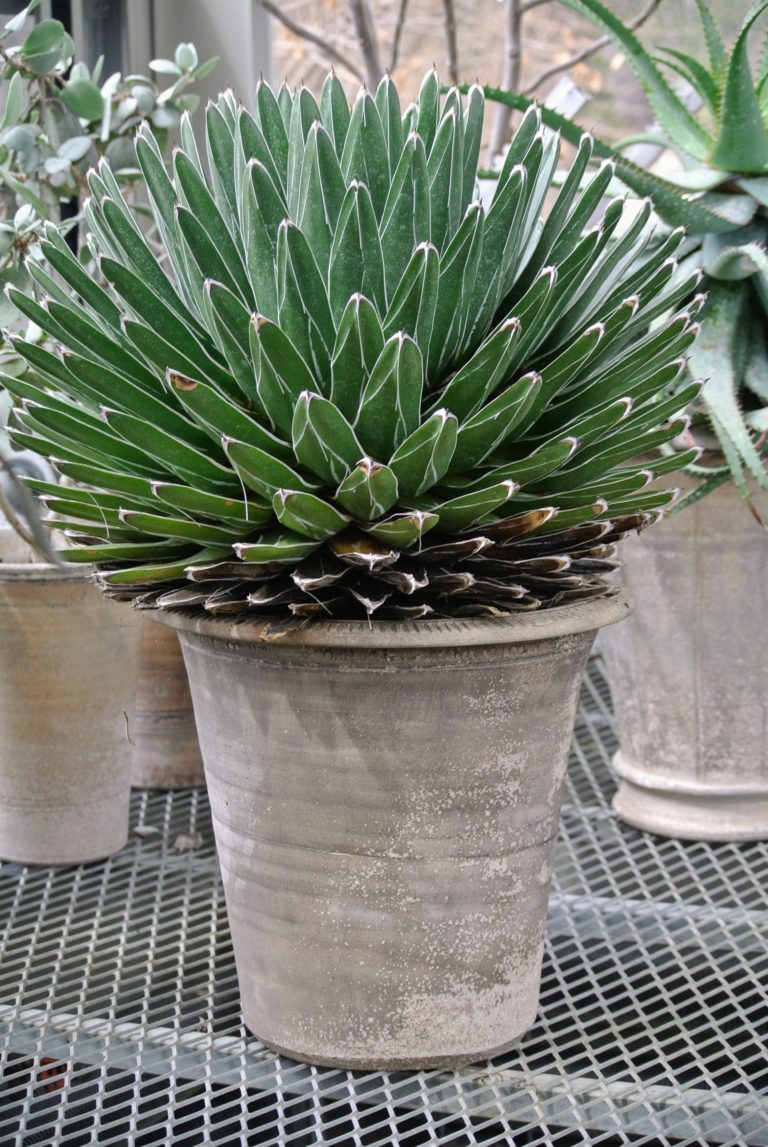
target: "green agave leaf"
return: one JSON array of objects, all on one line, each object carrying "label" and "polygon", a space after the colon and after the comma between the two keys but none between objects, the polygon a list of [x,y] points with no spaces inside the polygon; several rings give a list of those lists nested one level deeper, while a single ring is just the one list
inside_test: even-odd
[{"label": "green agave leaf", "polygon": [[[39,494],[48,496],[55,500],[65,499],[69,508],[67,512],[71,511],[72,507],[79,505],[94,511],[87,515],[91,520],[99,520],[99,508],[114,512],[125,506],[125,499],[123,495],[119,494],[67,486],[53,482],[49,482],[22,475],[21,479],[25,486]],[[146,499],[147,505],[151,504],[150,499]]]},{"label": "green agave leaf", "polygon": [[333,71],[325,79],[322,91],[320,105],[323,124],[333,142],[337,156],[341,156],[349,127],[350,113],[346,95],[343,86]]},{"label": "green agave leaf", "polygon": [[288,206],[291,217],[295,218],[298,204],[299,176],[307,136],[314,122],[321,121],[321,114],[313,95],[302,83],[296,91],[292,101],[289,124],[287,130],[288,152],[286,181],[285,185],[288,192]]},{"label": "green agave leaf", "polygon": [[80,462],[71,461],[58,458],[54,455],[51,459],[57,469],[63,476],[96,488],[127,495],[128,498],[149,501],[153,496],[153,485],[149,479]]},{"label": "green agave leaf", "polygon": [[280,435],[290,439],[295,405],[301,393],[307,390],[312,391],[317,389],[315,381],[304,360],[287,335],[279,326],[263,316],[253,316],[249,333],[253,358],[256,365],[257,391],[258,397],[273,427]]},{"label": "green agave leaf", "polygon": [[389,518],[361,527],[368,533],[377,540],[389,546],[399,549],[406,549],[420,542],[423,535],[438,524],[439,518],[437,514],[426,513],[421,511],[411,511],[413,512],[393,515]]},{"label": "green agave leaf", "polygon": [[651,511],[663,508],[670,505],[677,498],[679,493],[677,489],[658,491],[631,494],[624,498],[617,498],[611,501],[602,516],[614,518],[620,515]]},{"label": "green agave leaf", "polygon": [[208,347],[201,343],[174,311],[158,296],[154,294],[140,278],[120,263],[104,256],[100,263],[101,272],[117,293],[127,304],[140,322],[156,332],[165,342],[178,349],[180,355],[197,366],[207,376],[212,373],[218,377],[222,368],[208,339]]},{"label": "green agave leaf", "polygon": [[280,224],[285,217],[286,210],[282,197],[266,167],[254,158],[248,163],[243,177],[242,212],[242,222],[246,264],[256,297],[258,312],[275,322],[278,318],[277,286],[274,272],[277,256],[277,235]]},{"label": "green agave leaf", "polygon": [[347,185],[355,179],[364,184],[368,189],[377,218],[381,219],[389,189],[389,156],[381,119],[376,104],[370,94],[363,87],[354,102],[340,163],[342,172]]},{"label": "green agave leaf", "polygon": [[245,562],[263,564],[274,562],[293,565],[298,561],[312,554],[322,543],[315,540],[309,540],[306,536],[295,533],[289,530],[275,530],[264,532],[256,542],[237,544],[233,547],[238,557]]},{"label": "green agave leaf", "polygon": [[561,237],[573,205],[580,191],[582,182],[593,153],[593,140],[589,134],[583,134],[580,139],[573,162],[569,168],[554,204],[545,221],[544,226],[533,256],[529,261],[523,274],[518,281],[518,290],[524,291],[532,284],[537,274],[548,261],[553,262],[549,257],[555,242]]},{"label": "green agave leaf", "polygon": [[448,471],[455,449],[458,430],[458,418],[444,409],[439,409],[411,434],[404,441],[391,457],[389,465],[397,480],[397,486],[402,497],[411,497],[424,493],[437,483]]},{"label": "green agave leaf", "polygon": [[76,293],[95,311],[106,326],[119,331],[121,314],[119,309],[104,290],[98,285],[72,253],[66,242],[55,227],[48,225],[45,229],[45,241],[40,244],[42,254]]},{"label": "green agave leaf", "polygon": [[61,435],[49,430],[28,414],[23,416],[23,427],[19,419],[18,411],[15,416],[18,422],[7,425],[5,429],[9,439],[14,447],[21,450],[30,450],[58,460],[75,463],[103,466],[111,464],[109,457],[100,452],[87,447],[79,443],[73,443],[65,434]]},{"label": "green agave leaf", "polygon": [[352,180],[344,196],[330,253],[329,292],[333,316],[336,323],[340,323],[351,298],[358,293],[373,301],[380,315],[386,312],[386,303],[383,254],[376,218],[368,189],[357,180]]},{"label": "green agave leaf", "polygon": [[[516,166],[511,171],[504,185],[498,188],[485,219],[483,241],[473,294],[468,309],[468,319],[463,347],[464,352],[474,350],[494,315],[505,287],[507,268],[515,264],[515,258],[518,252],[526,208],[527,172],[522,166]],[[499,250],[503,255],[499,261]]]},{"label": "green agave leaf", "polygon": [[292,112],[293,102],[293,96],[285,80],[278,89],[277,102],[286,132],[289,131],[290,120]]},{"label": "green agave leaf", "polygon": [[50,303],[47,310],[30,297],[14,288],[9,288],[6,295],[16,308],[59,344],[76,352],[86,359],[100,363],[112,370],[125,376],[150,393],[159,397],[163,391],[158,386],[158,379],[120,344],[105,334],[83,317],[83,312],[70,309],[54,302]]},{"label": "green agave leaf", "polygon": [[450,468],[452,473],[465,472],[477,466],[509,436],[519,420],[523,418],[530,405],[535,401],[541,382],[539,374],[531,372],[514,383],[460,426],[455,449]]},{"label": "green agave leaf", "polygon": [[462,204],[465,209],[474,198],[476,189],[476,177],[482,140],[482,134],[485,106],[485,99],[481,86],[474,84],[468,89],[466,109],[464,113],[464,169],[462,189]]},{"label": "green agave leaf", "polygon": [[406,334],[401,332],[388,339],[372,371],[362,396],[359,410],[355,423],[355,431],[359,440],[370,454],[379,458],[389,457],[419,426],[423,375],[422,355],[415,341]]},{"label": "green agave leaf", "polygon": [[[685,195],[672,183],[648,172],[599,140],[594,140],[594,153],[599,157],[613,159],[616,164],[616,173],[623,183],[638,195],[652,198],[658,214],[672,226],[683,226],[692,235],[726,232],[734,227],[733,221],[720,215],[716,211]],[[547,127],[559,132],[566,141],[577,147],[584,132],[565,117],[547,108],[538,110]],[[533,106],[533,101],[519,94],[484,85],[483,91],[487,99],[505,104],[519,111],[525,111]]]},{"label": "green agave leaf", "polygon": [[748,37],[754,23],[768,8],[768,0],[758,0],[747,13],[728,60],[719,118],[717,140],[709,158],[711,164],[729,172],[757,173],[763,170],[768,162],[768,130],[764,124],[758,99],[751,73],[748,51]]},{"label": "green agave leaf", "polygon": [[243,483],[262,497],[271,501],[279,489],[290,489],[308,493],[314,492],[318,487],[312,484],[290,466],[257,447],[225,437],[222,442],[228,458]]},{"label": "green agave leaf", "polygon": [[152,541],[150,542],[132,542],[98,543],[81,547],[69,546],[56,552],[60,558],[69,563],[82,563],[93,564],[99,562],[108,563],[130,561],[142,561],[172,557],[183,553],[187,546],[172,547],[167,541]]},{"label": "green agave leaf", "polygon": [[249,333],[251,316],[238,297],[223,284],[210,279],[205,286],[205,296],[209,321],[218,338],[219,346],[238,386],[249,403],[261,407],[257,396],[255,367],[250,350],[250,337]]},{"label": "green agave leaf", "polygon": [[548,494],[552,491],[575,490],[582,486],[595,482],[615,466],[633,457],[638,457],[671,441],[688,429],[688,420],[683,418],[649,433],[622,436],[609,446],[600,443],[597,450],[578,464],[564,469],[554,477],[546,479],[536,485],[537,492]]},{"label": "green agave leaf", "polygon": [[154,474],[158,479],[174,473],[193,484],[200,483],[209,484],[215,489],[230,490],[237,484],[230,470],[213,458],[140,418],[120,411],[105,409],[103,413],[108,424],[126,443],[136,446],[146,455],[160,463],[164,473]]},{"label": "green agave leaf", "polygon": [[435,401],[462,420],[466,420],[478,411],[483,404],[509,377],[520,357],[517,348],[520,337],[520,322],[515,318],[505,320],[481,345],[474,354],[457,372]]},{"label": "green agave leaf", "polygon": [[385,335],[390,336],[396,332],[405,332],[426,352],[431,338],[438,295],[440,262],[436,248],[430,243],[422,243],[415,249],[387,311],[383,326]]},{"label": "green agave leaf", "polygon": [[162,482],[152,483],[155,499],[173,508],[195,516],[210,517],[224,524],[237,524],[239,528],[257,528],[273,520],[274,516],[271,505],[256,499],[245,501],[237,498],[211,494],[188,486]]},{"label": "green agave leaf", "polygon": [[274,165],[277,170],[283,187],[286,185],[288,161],[288,138],[282,112],[269,84],[260,78],[256,85],[254,114],[257,123],[267,144]]},{"label": "green agave leaf", "polygon": [[207,547],[183,558],[165,562],[161,562],[131,567],[115,571],[99,571],[97,576],[99,582],[106,586],[151,585],[184,578],[188,569],[193,566],[217,560],[231,554],[231,547]]},{"label": "green agave leaf", "polygon": [[222,436],[234,438],[263,449],[283,461],[292,461],[293,451],[288,443],[274,435],[238,405],[208,385],[174,371],[169,371],[167,377],[168,384],[176,398],[198,424],[206,431],[208,438],[219,444]]},{"label": "green agave leaf", "polygon": [[[82,519],[86,522],[97,522],[106,527],[115,527],[119,530],[124,525],[119,515],[119,508],[109,507],[95,503],[90,505],[81,500],[50,496],[46,496],[41,499],[49,511],[64,518],[76,520]],[[68,493],[65,489],[59,493]]]},{"label": "green agave leaf", "polygon": [[375,101],[380,116],[389,163],[390,176],[393,174],[399,162],[403,146],[403,136],[402,119],[400,102],[396,87],[387,72],[381,80],[376,90]]},{"label": "green agave leaf", "polygon": [[380,518],[394,505],[398,497],[398,486],[396,477],[391,468],[364,457],[339,486],[333,499],[356,518],[366,522]]},{"label": "green agave leaf", "polygon": [[305,236],[290,220],[284,220],[278,231],[277,250],[277,278],[278,310],[280,326],[310,367],[316,379],[324,387],[330,385],[330,359],[335,339],[335,327],[325,284]]},{"label": "green agave leaf", "polygon": [[185,518],[175,519],[159,515],[125,509],[120,512],[120,519],[130,529],[163,537],[172,538],[208,546],[232,544],[240,535],[238,526],[219,527],[206,523],[195,522]]},{"label": "green agave leaf", "polygon": [[174,156],[174,175],[179,192],[180,200],[204,232],[227,269],[227,278],[222,278],[215,267],[209,270],[204,266],[199,266],[204,277],[220,278],[229,283],[232,279],[232,287],[242,298],[247,307],[254,308],[255,302],[240,250],[233,239],[219,206],[191,160],[182,152],[177,150]]},{"label": "green agave leaf", "polygon": [[212,518],[225,523],[237,523],[242,526],[255,528],[272,521],[274,516],[271,505],[256,499],[243,500],[236,498],[216,495],[187,486],[163,482],[152,483],[154,497],[169,506],[189,514]]},{"label": "green agave leaf", "polygon": [[440,82],[436,71],[433,67],[425,76],[421,84],[416,105],[417,110],[414,130],[423,141],[427,154],[431,151],[438,127],[439,115]]},{"label": "green agave leaf", "polygon": [[384,348],[385,338],[376,309],[370,301],[357,292],[349,300],[339,322],[331,364],[331,400],[346,417],[353,420],[357,416],[362,395],[374,366]]},{"label": "green agave leaf", "polygon": [[462,495],[444,502],[437,502],[432,499],[423,499],[423,508],[438,515],[440,532],[453,533],[463,531],[479,520],[496,509],[511,498],[517,488],[512,481],[504,481],[481,490]]},{"label": "green agave leaf", "polygon": [[469,316],[469,307],[476,279],[483,240],[484,212],[480,202],[470,205],[461,224],[440,261],[437,301],[429,348],[427,377],[437,379],[456,355],[464,337]]},{"label": "green agave leaf", "polygon": [[230,261],[222,253],[204,226],[191,210],[180,206],[176,210],[178,233],[183,242],[184,269],[187,280],[194,283],[197,301],[204,314],[204,308],[201,301],[205,282],[210,278],[225,284],[242,298],[245,305],[253,293],[251,289],[246,293],[238,286],[237,277],[232,273]]},{"label": "green agave leaf", "polygon": [[53,405],[51,396],[46,396],[46,405],[25,401],[23,411],[18,415],[24,425],[31,429],[39,429],[55,442],[61,440],[65,444],[80,445],[105,458],[123,463],[129,469],[135,469],[140,473],[154,473],[157,469],[156,461],[143,450],[140,443],[125,442],[105,423],[101,423],[80,408],[73,406],[66,410],[63,404]]},{"label": "green agave leaf", "polygon": [[453,108],[440,121],[433,145],[428,155],[427,166],[430,191],[431,241],[440,253],[445,249],[458,228],[462,216],[463,156],[463,119]]},{"label": "green agave leaf", "polygon": [[381,219],[380,231],[385,273],[387,297],[392,298],[415,249],[421,245],[430,241],[431,225],[429,180],[425,147],[419,135],[411,134],[405,142],[387,197]]},{"label": "green agave leaf", "polygon": [[300,395],[295,408],[292,429],[292,441],[296,459],[304,466],[323,481],[335,486],[342,482],[366,453],[358,441],[354,431],[340,410],[332,402],[307,390]]},{"label": "green agave leaf", "polygon": [[[238,113],[236,140],[233,159],[235,183],[233,190],[238,191],[238,177],[241,181],[249,162],[258,162],[268,174],[284,205],[283,218],[287,212],[287,203],[285,199],[285,190],[286,168],[282,164],[282,157],[275,157],[256,119],[241,107]],[[242,196],[238,195],[236,219],[242,216]],[[284,139],[286,138],[276,104],[274,110]],[[284,161],[287,162],[287,139]]]},{"label": "green agave leaf", "polygon": [[[301,169],[301,178],[296,220],[310,247],[322,274],[328,271],[332,246],[338,236],[337,224],[345,197],[346,188],[332,140],[323,126],[319,122],[312,125],[308,134]],[[329,293],[333,301],[333,287]]]},{"label": "green agave leaf", "polygon": [[573,455],[579,444],[577,439],[568,437],[560,441],[546,443],[525,457],[500,463],[479,478],[468,480],[471,489],[480,489],[489,484],[510,481],[521,489],[532,485],[547,475],[560,470]]},{"label": "green agave leaf", "polygon": [[339,512],[333,505],[314,495],[292,490],[278,490],[273,499],[273,508],[280,523],[294,532],[317,541],[324,541],[342,531],[350,521],[349,517]]},{"label": "green agave leaf", "polygon": [[221,95],[216,103],[210,103],[205,111],[206,127],[205,134],[209,169],[216,203],[223,218],[233,224],[238,216],[237,192],[235,185],[235,150],[234,129],[236,118],[233,123],[227,114],[225,100]]}]

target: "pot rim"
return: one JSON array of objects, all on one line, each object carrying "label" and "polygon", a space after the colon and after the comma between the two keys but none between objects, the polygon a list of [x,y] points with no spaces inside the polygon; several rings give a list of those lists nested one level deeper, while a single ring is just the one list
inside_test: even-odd
[{"label": "pot rim", "polygon": [[88,580],[93,568],[87,565],[71,565],[67,568],[60,568],[50,563],[35,562],[21,563],[0,561],[0,581],[19,582],[48,582],[67,581],[84,579]]},{"label": "pot rim", "polygon": [[389,621],[342,620],[338,621],[314,620],[304,627],[273,629],[276,619],[266,616],[237,619],[223,616],[210,617],[188,610],[146,610],[145,616],[181,631],[230,642],[312,647],[407,648],[449,647],[528,643],[589,632],[619,621],[628,615],[632,607],[631,596],[624,589],[612,595],[530,612],[511,613],[501,618],[454,618]]}]

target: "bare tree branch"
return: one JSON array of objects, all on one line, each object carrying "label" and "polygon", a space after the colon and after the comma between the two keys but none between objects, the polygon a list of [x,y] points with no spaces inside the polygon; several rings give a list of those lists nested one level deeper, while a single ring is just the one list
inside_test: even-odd
[{"label": "bare tree branch", "polygon": [[456,16],[454,0],[443,0],[445,16],[445,27],[447,46],[447,58],[449,78],[452,84],[459,84],[459,71]]},{"label": "bare tree branch", "polygon": [[521,12],[523,16],[528,12],[534,9],[553,2],[553,0],[526,0],[521,6]]},{"label": "bare tree branch", "polygon": [[354,74],[358,79],[363,80],[363,74],[351,59],[313,29],[300,24],[281,10],[278,4],[272,0],[257,0],[261,7],[281,23],[293,33],[302,39],[314,44],[330,59],[335,61]]},{"label": "bare tree branch", "polygon": [[[529,83],[524,90],[524,94],[529,94],[546,81],[567,70],[590,57],[612,41],[608,36],[602,36],[591,43],[579,52],[560,63],[544,70]],[[661,0],[649,0],[642,12],[626,26],[631,30],[639,28],[652,14],[660,6]],[[528,7],[536,6],[536,0],[529,0]]]},{"label": "bare tree branch", "polygon": [[374,92],[383,74],[374,19],[367,0],[347,0],[351,17],[364,63],[367,83]]},{"label": "bare tree branch", "polygon": [[[505,0],[505,36],[504,59],[501,83],[502,88],[515,91],[519,89],[521,68],[521,27],[522,21],[521,0]],[[488,165],[492,166],[494,159],[501,151],[508,137],[512,113],[512,108],[502,104],[496,104],[491,138],[488,148]]]},{"label": "bare tree branch", "polygon": [[409,0],[399,0],[398,8],[394,28],[391,47],[389,67],[388,69],[390,73],[395,69],[398,61],[401,37],[406,17]]}]

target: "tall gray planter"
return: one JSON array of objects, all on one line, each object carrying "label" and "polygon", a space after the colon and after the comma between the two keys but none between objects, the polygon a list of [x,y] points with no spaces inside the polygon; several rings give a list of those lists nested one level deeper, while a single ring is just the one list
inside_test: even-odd
[{"label": "tall gray planter", "polygon": [[582,672],[598,626],[621,619],[628,609],[620,597],[501,619],[322,623],[271,642],[265,639],[265,623],[164,614],[157,618],[180,629],[204,760],[246,1023],[270,1047],[309,1062],[358,1068],[387,1068],[456,1065],[486,1057],[516,1044],[534,1020],[537,1007],[545,921],[562,786]]},{"label": "tall gray planter", "polygon": [[768,589],[768,539],[746,510],[735,487],[728,483],[652,529],[623,543],[623,578],[636,603],[628,623],[601,636],[618,722],[620,748],[613,761],[621,781],[614,802],[615,810],[630,824],[662,835],[695,840],[732,841],[768,838],[768,644],[764,637]]},{"label": "tall gray planter", "polygon": [[63,571],[47,564],[0,564],[0,859],[24,863],[69,864],[104,858],[127,842],[129,822],[131,736],[142,616],[108,601],[87,580],[82,566]]}]

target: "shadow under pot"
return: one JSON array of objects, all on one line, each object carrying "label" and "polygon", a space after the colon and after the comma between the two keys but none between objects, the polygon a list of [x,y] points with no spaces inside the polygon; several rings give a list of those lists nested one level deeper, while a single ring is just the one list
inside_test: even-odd
[{"label": "shadow under pot", "polygon": [[307,1062],[351,1068],[388,1069],[459,1065],[486,1058],[514,1045],[534,1022],[537,1009],[548,897],[562,791],[581,678],[597,628],[626,616],[626,602],[618,596],[505,618],[396,622],[323,622],[266,642],[268,622],[161,613],[156,618],[180,630],[204,761],[246,1024],[267,1046]]},{"label": "shadow under pot", "polygon": [[0,564],[0,859],[31,864],[73,864],[104,858],[124,846],[128,837],[131,753],[130,727],[134,704],[142,619],[133,611],[110,602],[86,579],[82,567],[63,571],[47,564],[4,564]]}]

